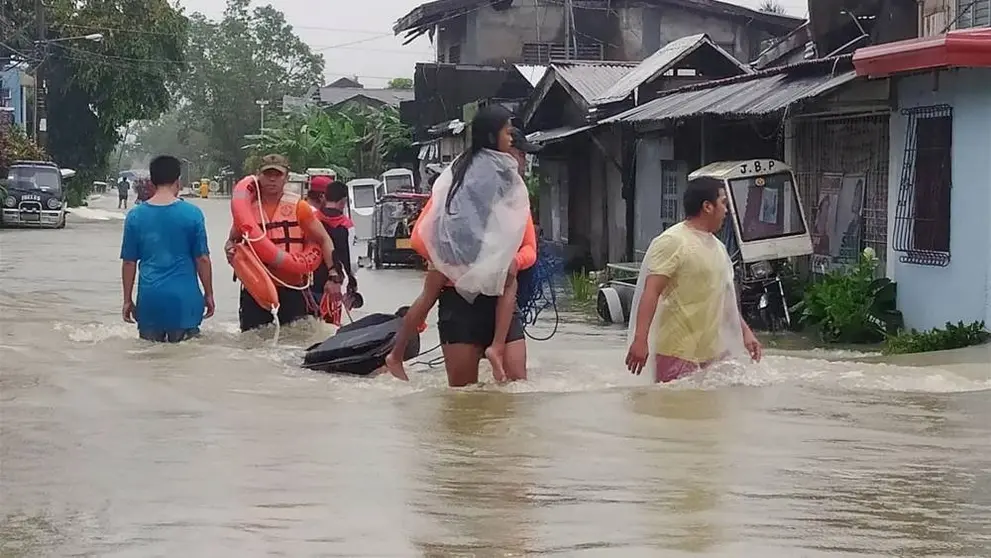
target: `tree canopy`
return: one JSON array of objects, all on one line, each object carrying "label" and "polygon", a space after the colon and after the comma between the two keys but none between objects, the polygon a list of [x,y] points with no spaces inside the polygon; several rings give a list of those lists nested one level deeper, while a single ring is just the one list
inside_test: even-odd
[{"label": "tree canopy", "polygon": [[[47,86],[48,151],[54,161],[78,172],[76,184],[87,184],[105,174],[109,155],[120,139],[120,128],[134,120],[156,118],[170,107],[174,90],[183,71],[187,19],[166,0],[108,0],[92,1],[56,0],[43,3],[47,25],[45,41],[39,49],[35,49],[34,2],[30,0],[12,0],[6,23],[14,29],[9,46],[25,55],[21,62],[32,69],[43,63]],[[104,39],[98,43],[70,38],[98,32]]]},{"label": "tree canopy", "polygon": [[201,131],[206,138],[210,157],[234,170],[241,168],[244,157],[245,136],[259,131],[261,107],[255,102],[260,100],[269,101],[265,109],[270,113],[281,113],[283,95],[301,96],[310,88],[321,84],[324,66],[323,56],[314,53],[294,32],[282,13],[269,5],[249,9],[249,0],[229,0],[221,21],[211,21],[201,14],[192,14],[187,55],[190,71],[184,81],[179,105],[180,119],[192,130]]},{"label": "tree canopy", "polygon": [[409,78],[398,77],[394,78],[388,82],[388,88],[393,89],[399,89],[412,90],[414,86],[413,80]]}]

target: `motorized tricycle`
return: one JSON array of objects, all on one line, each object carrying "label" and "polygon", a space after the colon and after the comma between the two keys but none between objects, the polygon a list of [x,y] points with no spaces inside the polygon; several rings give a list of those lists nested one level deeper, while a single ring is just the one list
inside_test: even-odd
[{"label": "motorized tricycle", "polygon": [[[688,174],[688,182],[713,181],[726,191],[729,213],[719,236],[726,246],[734,267],[734,278],[742,316],[755,329],[774,331],[786,328],[792,323],[782,279],[792,272],[787,259],[812,254],[813,250],[806,214],[801,203],[792,169],[786,163],[773,159],[715,162]],[[604,321],[618,324],[628,321],[640,266],[640,262],[607,264],[608,280],[598,287],[597,312]]]},{"label": "motorized tricycle", "polygon": [[0,221],[5,226],[33,227],[42,228],[64,228],[66,224],[66,192],[63,181],[77,174],[73,169],[61,169],[54,163],[42,161],[15,161],[10,165],[6,182],[6,189]]},{"label": "motorized tricycle", "polygon": [[427,194],[407,193],[384,194],[376,201],[372,216],[372,239],[368,242],[367,257],[373,261],[376,270],[388,264],[421,267],[425,264],[423,260],[412,248],[410,239],[414,225],[429,198]]},{"label": "motorized tricycle", "polygon": [[726,191],[730,211],[721,235],[734,266],[737,294],[742,316],[755,329],[774,331],[787,328],[792,325],[783,280],[792,273],[789,258],[813,254],[812,240],[792,169],[784,162],[772,159],[712,163],[691,173],[688,178],[690,182],[705,180],[718,182]]}]

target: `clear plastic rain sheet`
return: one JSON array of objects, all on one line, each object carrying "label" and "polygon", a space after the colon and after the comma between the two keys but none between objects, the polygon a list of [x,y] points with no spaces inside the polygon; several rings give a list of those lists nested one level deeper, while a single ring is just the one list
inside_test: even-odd
[{"label": "clear plastic rain sheet", "polygon": [[451,280],[460,294],[470,301],[480,294],[494,296],[502,295],[509,266],[521,244],[530,212],[528,190],[518,172],[518,163],[511,155],[483,148],[475,155],[466,172],[462,185],[454,193],[448,209],[446,201],[452,186],[452,171],[450,166],[438,177],[433,187],[431,205],[422,217],[420,232],[433,266]]},{"label": "clear plastic rain sheet", "polygon": [[[678,238],[679,246],[670,256],[678,261],[667,290],[659,299],[648,333],[648,358],[640,377],[646,382],[659,382],[656,359],[658,354],[700,364],[705,367],[727,361],[749,362],[750,358],[743,341],[742,319],[739,312],[734,281],[733,264],[723,243],[713,235],[684,226]],[[648,249],[648,255],[642,262],[632,303],[627,335],[627,348],[631,345],[636,332],[636,317],[639,311],[651,265],[658,266]]]}]

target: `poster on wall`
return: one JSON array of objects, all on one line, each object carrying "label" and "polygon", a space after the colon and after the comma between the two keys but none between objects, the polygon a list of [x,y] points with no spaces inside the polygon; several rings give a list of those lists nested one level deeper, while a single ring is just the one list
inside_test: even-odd
[{"label": "poster on wall", "polygon": [[865,200],[865,174],[845,174],[838,199],[835,226],[833,237],[836,241],[835,246],[831,251],[834,263],[851,264],[857,261],[860,253],[862,216]]},{"label": "poster on wall", "polygon": [[812,236],[814,252],[813,259],[813,268],[816,272],[825,273],[840,265],[855,262],[860,250],[861,234],[861,218],[865,197],[865,174],[853,174],[825,173],[821,182],[817,204],[815,209]]}]

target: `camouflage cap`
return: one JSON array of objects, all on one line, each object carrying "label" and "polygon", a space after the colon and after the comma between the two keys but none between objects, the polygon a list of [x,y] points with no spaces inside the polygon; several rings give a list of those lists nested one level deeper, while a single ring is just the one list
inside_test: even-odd
[{"label": "camouflage cap", "polygon": [[277,170],[284,174],[289,173],[289,164],[287,159],[283,155],[275,154],[269,154],[262,157],[259,169],[259,173],[263,173],[268,170]]}]

